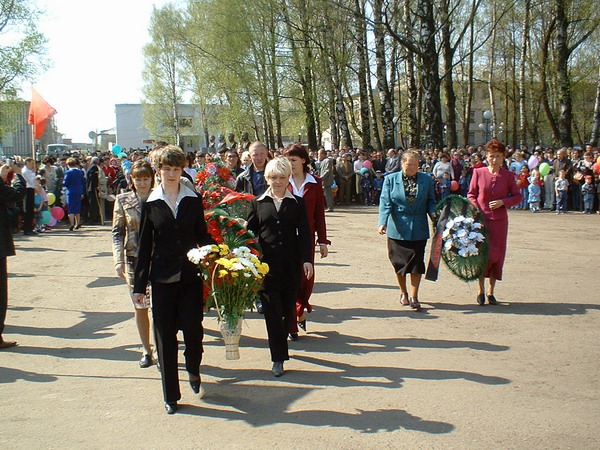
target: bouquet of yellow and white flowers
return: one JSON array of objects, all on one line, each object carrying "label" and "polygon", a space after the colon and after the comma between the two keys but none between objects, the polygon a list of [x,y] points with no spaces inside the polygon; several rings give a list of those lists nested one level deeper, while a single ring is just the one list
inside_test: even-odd
[{"label": "bouquet of yellow and white flowers", "polygon": [[243,317],[245,310],[251,308],[265,276],[269,270],[268,264],[261,262],[258,258],[248,247],[242,246],[232,249],[226,244],[213,244],[190,250],[187,255],[188,259],[199,267],[206,282],[210,289],[207,301],[207,308],[215,306],[220,320],[227,322],[230,328],[235,328],[239,320]]}]

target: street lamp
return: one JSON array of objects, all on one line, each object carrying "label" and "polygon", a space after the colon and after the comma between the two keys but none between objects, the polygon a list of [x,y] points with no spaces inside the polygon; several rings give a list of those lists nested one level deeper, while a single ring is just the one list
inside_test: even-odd
[{"label": "street lamp", "polygon": [[486,143],[488,142],[490,127],[490,120],[492,117],[492,112],[489,110],[485,110],[483,113],[483,119],[484,123],[481,123],[477,126],[481,129],[484,130],[485,142]]}]

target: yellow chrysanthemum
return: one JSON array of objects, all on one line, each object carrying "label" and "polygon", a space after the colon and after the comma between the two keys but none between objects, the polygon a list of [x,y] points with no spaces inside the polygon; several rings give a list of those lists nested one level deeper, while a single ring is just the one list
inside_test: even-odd
[{"label": "yellow chrysanthemum", "polygon": [[221,269],[223,270],[219,270],[219,278],[222,278],[228,275],[228,272],[229,271]]}]

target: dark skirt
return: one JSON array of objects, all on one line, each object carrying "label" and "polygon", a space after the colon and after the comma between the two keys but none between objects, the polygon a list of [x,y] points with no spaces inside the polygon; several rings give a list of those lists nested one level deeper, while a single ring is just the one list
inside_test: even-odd
[{"label": "dark skirt", "polygon": [[393,239],[388,237],[388,255],[396,273],[404,277],[407,273],[425,274],[424,254],[427,240],[410,241]]}]

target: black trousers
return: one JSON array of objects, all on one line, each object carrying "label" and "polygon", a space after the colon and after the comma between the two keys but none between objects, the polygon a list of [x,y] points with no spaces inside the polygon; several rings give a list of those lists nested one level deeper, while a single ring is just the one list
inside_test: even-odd
[{"label": "black trousers", "polygon": [[26,193],[24,201],[24,223],[23,228],[25,233],[31,233],[33,230],[34,208],[34,202],[35,192],[34,188],[26,188]]},{"label": "black trousers", "polygon": [[0,257],[0,341],[4,332],[8,303],[8,292],[7,269],[7,257]]},{"label": "black trousers", "polygon": [[261,300],[263,305],[268,337],[271,359],[274,362],[281,362],[289,359],[287,336],[292,320],[295,320],[295,303],[298,292],[298,286],[288,286],[286,287],[276,288],[270,287],[260,292]]},{"label": "black trousers", "polygon": [[177,402],[181,397],[178,374],[178,344],[177,335],[179,329],[183,331],[185,347],[184,351],[186,370],[191,374],[198,376],[203,350],[203,328],[202,324],[203,316],[203,287],[201,282],[187,283],[178,282],[174,283],[152,283],[152,305],[155,339],[161,370],[163,393],[165,402]]},{"label": "black trousers", "polygon": [[100,224],[101,222],[100,204],[97,192],[90,191],[88,193],[89,205],[88,218],[90,224]]}]

